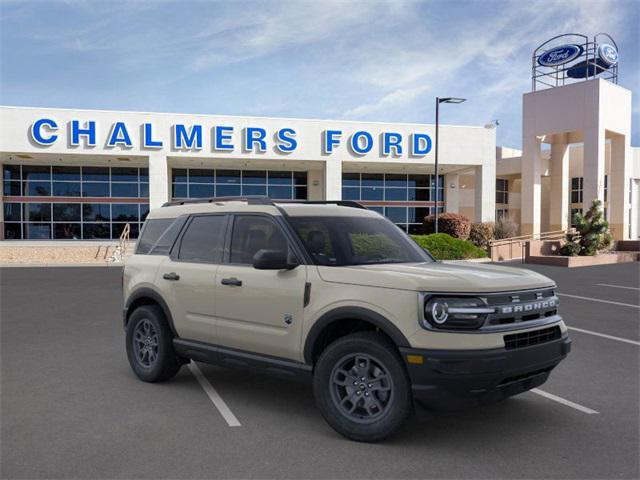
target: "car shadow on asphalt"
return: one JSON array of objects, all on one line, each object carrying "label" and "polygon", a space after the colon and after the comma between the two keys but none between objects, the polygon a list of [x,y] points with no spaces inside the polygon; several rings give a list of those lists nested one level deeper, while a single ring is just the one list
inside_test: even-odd
[{"label": "car shadow on asphalt", "polygon": [[[491,405],[485,405],[451,412],[429,411],[419,408],[407,421],[401,430],[384,441],[384,445],[409,446],[415,447],[437,443],[439,448],[448,443],[457,448],[462,444],[469,446],[477,442],[486,442],[487,437],[499,436],[501,442],[506,440],[523,441],[536,433],[549,434],[550,430],[559,429],[571,421],[561,407],[548,402],[530,393],[526,393]],[[252,423],[279,429],[283,421],[314,430],[313,435],[341,440],[342,437],[325,424],[315,404],[311,382],[295,381],[257,373],[241,369],[228,369],[200,364],[204,374],[228,404],[232,411],[242,418],[243,426],[251,427]]]}]

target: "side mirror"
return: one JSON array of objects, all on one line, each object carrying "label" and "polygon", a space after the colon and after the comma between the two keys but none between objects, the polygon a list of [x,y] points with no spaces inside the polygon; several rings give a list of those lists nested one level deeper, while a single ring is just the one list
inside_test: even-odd
[{"label": "side mirror", "polygon": [[298,266],[298,262],[290,262],[286,251],[278,250],[261,249],[253,256],[253,267],[262,270],[290,270],[295,268]]}]

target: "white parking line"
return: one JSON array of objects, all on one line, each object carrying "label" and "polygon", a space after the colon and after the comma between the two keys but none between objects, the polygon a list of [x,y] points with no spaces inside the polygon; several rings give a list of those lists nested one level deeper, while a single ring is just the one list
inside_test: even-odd
[{"label": "white parking line", "polygon": [[562,293],[558,293],[557,296],[562,296],[579,299],[597,302],[629,307],[633,308],[640,309],[640,305],[629,304],[607,300],[593,298],[567,294]]},{"label": "white parking line", "polygon": [[599,412],[589,408],[557,396],[541,390],[535,388],[529,391],[554,401],[587,414],[598,414]]},{"label": "white parking line", "polygon": [[188,366],[194,376],[219,412],[230,427],[239,427],[241,424],[218,393],[211,384],[204,376],[195,362],[191,361]]},{"label": "white parking line", "polygon": [[596,336],[630,344],[640,346],[640,342],[619,337],[613,336],[592,331],[574,327],[568,326],[566,327],[571,330]]},{"label": "white parking line", "polygon": [[614,288],[626,289],[640,291],[640,288],[636,287],[632,287],[619,285],[608,284],[600,283],[599,283],[595,285],[598,286],[602,286]]}]

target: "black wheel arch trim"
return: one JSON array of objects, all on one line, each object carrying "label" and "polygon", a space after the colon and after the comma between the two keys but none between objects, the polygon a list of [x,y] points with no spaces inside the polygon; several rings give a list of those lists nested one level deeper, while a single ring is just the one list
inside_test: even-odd
[{"label": "black wheel arch trim", "polygon": [[313,364],[313,352],[315,343],[326,328],[335,322],[342,320],[359,320],[367,322],[378,328],[383,332],[390,337],[397,347],[410,347],[410,344],[404,335],[392,322],[382,315],[374,311],[361,307],[350,307],[338,307],[322,315],[314,324],[307,336],[304,347],[304,359],[307,364]]},{"label": "black wheel arch trim", "polygon": [[123,317],[124,327],[126,328],[129,318],[132,312],[130,309],[133,304],[138,300],[142,298],[149,298],[159,305],[163,312],[169,324],[171,331],[175,338],[179,338],[179,337],[175,328],[173,318],[170,310],[167,304],[161,295],[156,291],[147,287],[142,287],[135,290],[128,298],[124,307]]}]

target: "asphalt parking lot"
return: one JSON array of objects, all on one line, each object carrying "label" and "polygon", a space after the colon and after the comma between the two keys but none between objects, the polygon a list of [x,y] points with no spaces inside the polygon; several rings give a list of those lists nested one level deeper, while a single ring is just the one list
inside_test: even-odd
[{"label": "asphalt parking lot", "polygon": [[527,266],[556,280],[561,296],[561,311],[571,329],[574,349],[538,393],[529,392],[495,405],[410,421],[398,434],[380,444],[360,444],[343,439],[326,424],[315,407],[310,385],[198,364],[204,376],[223,399],[241,426],[230,427],[189,369],[184,367],[176,378],[164,384],[146,384],[137,380],[127,365],[121,321],[120,268],[5,268],[0,270],[1,360],[1,478],[610,478],[639,478],[640,271],[637,263],[575,269]]}]

